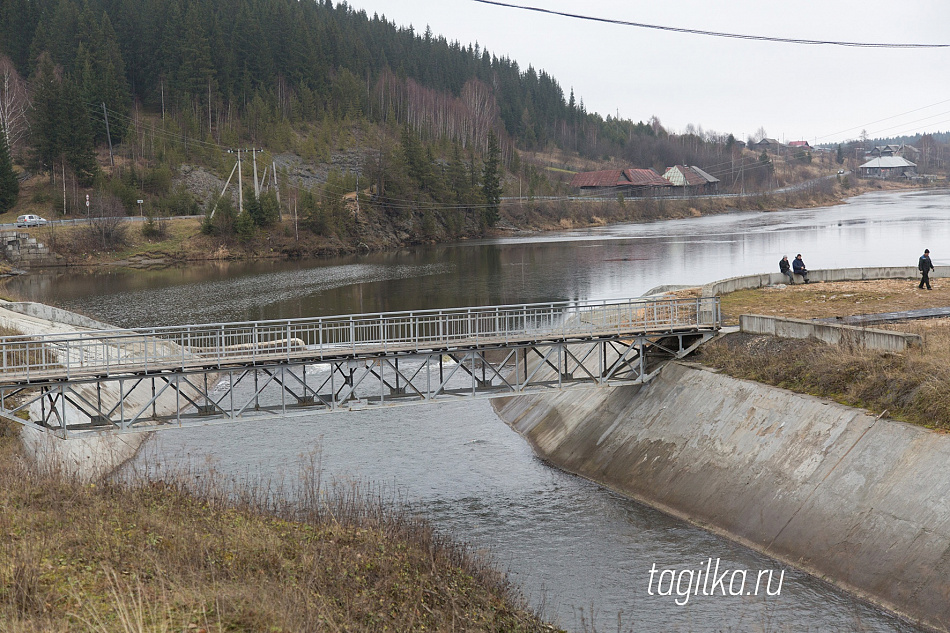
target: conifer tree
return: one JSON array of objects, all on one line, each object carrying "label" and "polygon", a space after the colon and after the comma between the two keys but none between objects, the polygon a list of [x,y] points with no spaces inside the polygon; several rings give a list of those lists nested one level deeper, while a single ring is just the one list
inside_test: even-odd
[{"label": "conifer tree", "polygon": [[19,185],[13,167],[10,153],[3,127],[2,122],[0,122],[0,213],[5,213],[15,206],[19,192]]},{"label": "conifer tree", "polygon": [[493,132],[489,132],[488,141],[488,150],[482,172],[482,192],[486,203],[485,218],[488,226],[494,226],[499,218],[499,211],[501,192],[500,151],[497,138]]},{"label": "conifer tree", "polygon": [[[125,67],[114,30],[107,14],[103,13],[99,20],[93,19],[92,10],[87,6],[80,16],[80,39],[76,55],[76,75],[79,81],[82,97],[89,108],[95,108],[104,104],[108,110],[124,115],[131,106],[130,92],[125,75]],[[91,119],[94,142],[105,142],[107,132],[104,118],[96,108],[97,115]],[[112,125],[109,131],[115,144],[121,140],[126,126]]]},{"label": "conifer tree", "polygon": [[259,199],[260,213],[260,226],[271,226],[277,223],[280,218],[280,209],[275,190],[270,190],[262,193]]},{"label": "conifer tree", "polygon": [[39,56],[37,70],[31,82],[34,104],[31,114],[32,161],[38,167],[49,174],[52,184],[54,162],[62,155],[62,124],[60,112],[62,100],[61,83],[49,54],[44,53]]},{"label": "conifer tree", "polygon": [[83,101],[79,86],[67,76],[62,81],[62,106],[61,110],[63,119],[62,151],[65,160],[74,173],[81,186],[90,186],[98,170],[98,166],[95,159],[95,154],[92,129],[88,112]]},{"label": "conifer tree", "polygon": [[54,165],[63,160],[75,174],[80,184],[86,186],[91,184],[97,170],[95,159],[93,139],[88,113],[78,86],[67,76],[60,76],[48,55],[44,54],[39,61],[39,66],[32,82],[35,102],[31,118],[34,163],[50,174],[51,183],[54,177]]}]

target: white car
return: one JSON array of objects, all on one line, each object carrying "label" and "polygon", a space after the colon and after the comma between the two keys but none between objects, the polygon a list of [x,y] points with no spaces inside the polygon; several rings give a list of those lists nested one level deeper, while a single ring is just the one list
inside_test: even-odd
[{"label": "white car", "polygon": [[15,225],[17,227],[27,227],[42,226],[47,224],[47,220],[39,216],[31,214],[27,214],[25,215],[21,215],[17,217]]}]

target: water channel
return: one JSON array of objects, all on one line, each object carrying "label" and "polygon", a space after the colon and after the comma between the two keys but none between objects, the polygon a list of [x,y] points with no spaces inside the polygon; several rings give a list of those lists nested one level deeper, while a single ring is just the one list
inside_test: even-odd
[{"label": "water channel", "polygon": [[[569,630],[628,631],[912,631],[919,630],[771,559],[549,467],[535,458],[527,444],[496,417],[487,400],[289,419],[266,425],[234,424],[161,432],[150,439],[148,454],[171,463],[208,463],[234,476],[294,477],[298,455],[319,450],[325,478],[382,485],[445,531],[494,557],[544,615]],[[810,269],[872,265],[912,265],[927,246],[936,264],[950,263],[940,244],[950,244],[950,192],[906,192],[867,194],[835,207],[766,213],[754,212],[465,242],[318,262],[276,262],[214,265],[145,272],[54,272],[33,274],[8,281],[5,293],[66,308],[121,326],[164,325],[474,305],[637,296],[659,284],[697,284],[730,276],[776,270],[780,256],[801,253]],[[721,568],[786,572],[779,596],[692,596],[681,606],[675,596],[649,595],[650,568],[698,569],[719,558]]]}]

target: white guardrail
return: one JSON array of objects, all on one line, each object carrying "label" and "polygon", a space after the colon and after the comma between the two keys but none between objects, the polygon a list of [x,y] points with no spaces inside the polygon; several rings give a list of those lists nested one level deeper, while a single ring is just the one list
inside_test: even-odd
[{"label": "white guardrail", "polygon": [[0,337],[0,382],[79,378],[161,370],[301,358],[318,359],[402,352],[406,353],[471,346],[633,334],[692,328],[718,328],[721,322],[718,297],[680,299],[632,299],[592,302],[563,302],[337,316],[311,318],[147,328],[81,331],[63,334]]}]

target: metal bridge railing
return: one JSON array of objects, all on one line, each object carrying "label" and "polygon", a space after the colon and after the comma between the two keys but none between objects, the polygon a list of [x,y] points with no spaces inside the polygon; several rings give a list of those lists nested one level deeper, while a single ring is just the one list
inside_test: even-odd
[{"label": "metal bridge railing", "polygon": [[653,332],[676,329],[720,327],[719,299],[715,297],[681,299],[634,299],[594,302],[564,302],[336,316],[327,317],[150,328],[87,331],[51,335],[0,337],[0,380],[48,379],[52,375],[66,379],[82,376],[101,375],[194,366],[206,366],[306,356],[317,358],[379,353],[425,351],[456,347]]}]

